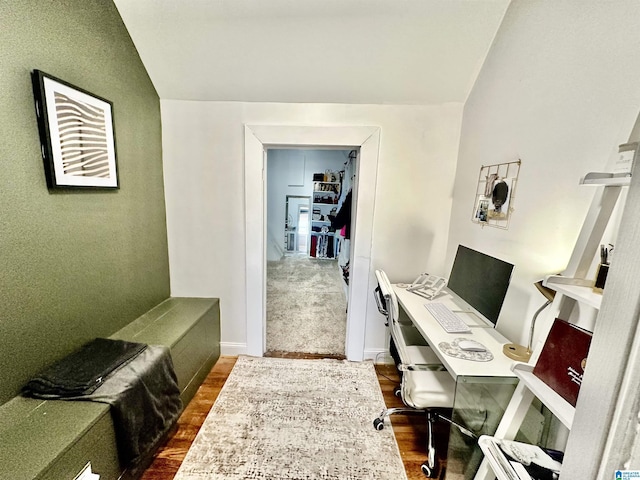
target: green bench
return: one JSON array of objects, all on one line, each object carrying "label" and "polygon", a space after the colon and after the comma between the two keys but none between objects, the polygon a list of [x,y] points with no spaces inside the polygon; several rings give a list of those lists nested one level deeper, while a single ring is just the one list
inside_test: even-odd
[{"label": "green bench", "polygon": [[[100,480],[117,480],[123,472],[118,460],[114,430],[108,405],[95,402],[73,401],[45,401],[17,396],[0,407],[0,480],[72,480],[89,461],[94,473],[100,474]],[[153,345],[164,345],[170,348],[183,403],[187,405],[220,355],[220,323],[219,300],[207,298],[172,298],[166,300],[110,337]]]}]

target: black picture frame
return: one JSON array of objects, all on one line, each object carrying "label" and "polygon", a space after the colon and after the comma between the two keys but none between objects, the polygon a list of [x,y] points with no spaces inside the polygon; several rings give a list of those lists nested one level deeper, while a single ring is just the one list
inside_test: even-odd
[{"label": "black picture frame", "polygon": [[48,188],[53,189],[118,189],[119,187],[112,102],[39,70],[32,70],[32,80],[37,119],[46,179]]}]

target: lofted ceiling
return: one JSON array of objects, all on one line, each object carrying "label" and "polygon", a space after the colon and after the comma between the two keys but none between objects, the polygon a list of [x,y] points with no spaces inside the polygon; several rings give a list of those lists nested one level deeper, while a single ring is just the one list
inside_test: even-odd
[{"label": "lofted ceiling", "polygon": [[486,56],[508,6],[510,0],[113,0],[117,7],[161,98],[206,101],[374,104],[434,104],[465,101]]}]

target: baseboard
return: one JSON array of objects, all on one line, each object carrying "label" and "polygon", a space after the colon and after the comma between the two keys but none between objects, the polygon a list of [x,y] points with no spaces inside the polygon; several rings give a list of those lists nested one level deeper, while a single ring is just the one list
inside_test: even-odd
[{"label": "baseboard", "polygon": [[373,360],[377,364],[393,364],[394,362],[388,351],[383,349],[379,349],[375,350],[366,350],[363,352],[364,360]]},{"label": "baseboard", "polygon": [[247,343],[224,342],[220,342],[220,354],[230,356],[247,355]]},{"label": "baseboard", "polygon": [[[393,360],[388,351],[383,349],[377,349],[375,350],[365,350],[363,353],[363,360],[372,360],[376,363],[381,364],[394,364]],[[247,355],[247,343],[224,342],[220,342],[220,354],[230,356]]]}]

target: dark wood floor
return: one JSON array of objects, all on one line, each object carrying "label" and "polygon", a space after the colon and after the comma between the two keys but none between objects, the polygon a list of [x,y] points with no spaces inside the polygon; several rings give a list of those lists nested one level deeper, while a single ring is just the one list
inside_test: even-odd
[{"label": "dark wood floor", "polygon": [[[236,361],[236,357],[222,356],[213,368],[193,399],[185,409],[178,422],[178,430],[157,453],[151,465],[145,472],[141,480],[169,480],[173,479],[190,446],[224,384]],[[426,457],[426,441],[427,429],[424,417],[419,415],[406,416],[398,415],[393,417],[393,428],[409,480],[421,480],[425,479],[420,467]],[[387,407],[402,406],[401,400],[393,395],[393,389],[399,382],[399,376],[394,366],[376,366],[379,381]],[[449,428],[444,425],[437,425],[436,436],[438,440],[436,447],[442,452],[446,453],[445,448]],[[286,358],[318,358],[318,355],[299,355],[287,354]]]}]

